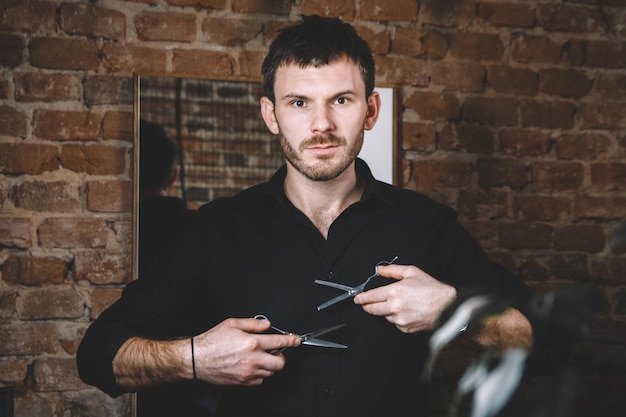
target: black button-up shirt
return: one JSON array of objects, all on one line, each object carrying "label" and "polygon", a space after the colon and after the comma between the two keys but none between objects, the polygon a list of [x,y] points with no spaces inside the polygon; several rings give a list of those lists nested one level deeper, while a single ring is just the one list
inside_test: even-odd
[{"label": "black button-up shirt", "polygon": [[[215,200],[200,209],[195,223],[170,250],[161,254],[150,271],[126,287],[122,297],[91,326],[82,343],[78,355],[78,367],[83,379],[113,396],[121,393],[112,373],[111,362],[117,350],[126,339],[136,335],[157,338],[185,337],[207,330],[228,317],[251,317],[263,313],[278,327],[298,334],[341,323],[347,326],[323,337],[349,346],[344,350],[304,346],[285,350],[286,367],[257,387],[220,387],[217,416],[423,416],[424,402],[420,377],[427,347],[428,333],[405,334],[384,319],[366,313],[349,299],[320,312],[315,309],[317,305],[339,294],[339,290],[314,284],[314,279],[325,279],[352,286],[359,284],[372,274],[378,262],[398,257],[396,263],[415,265],[436,278],[460,289],[475,291],[496,286],[498,281],[484,253],[457,222],[455,212],[417,193],[375,181],[364,162],[357,160],[357,174],[367,182],[361,200],[350,206],[332,223],[326,240],[306,216],[292,205],[282,190],[287,168],[282,168],[267,182],[248,189],[231,198]],[[206,386],[196,385],[178,391],[171,387],[167,400],[181,409],[186,401],[201,403]]]}]

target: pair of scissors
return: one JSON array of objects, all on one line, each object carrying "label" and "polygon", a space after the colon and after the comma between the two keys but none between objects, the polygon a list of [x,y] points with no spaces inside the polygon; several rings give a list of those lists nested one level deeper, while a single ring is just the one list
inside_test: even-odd
[{"label": "pair of scissors", "polygon": [[[321,347],[344,349],[348,347],[345,345],[316,338],[345,326],[345,324],[339,324],[330,327],[299,335],[288,331],[283,330],[271,325],[270,328],[279,333],[286,335],[294,335],[299,337],[302,343],[300,344]],[[254,318],[258,320],[270,320],[264,315],[256,315]],[[277,351],[277,353],[282,352],[284,348]]]},{"label": "pair of scissors", "polygon": [[353,297],[365,291],[366,287],[372,279],[378,276],[377,269],[378,266],[393,264],[397,259],[396,255],[391,261],[382,261],[377,263],[375,269],[375,273],[369,277],[360,285],[353,287],[329,281],[321,280],[315,280],[314,283],[338,289],[345,291],[345,293],[335,297],[317,306],[317,310],[320,311],[324,309],[348,298]]}]

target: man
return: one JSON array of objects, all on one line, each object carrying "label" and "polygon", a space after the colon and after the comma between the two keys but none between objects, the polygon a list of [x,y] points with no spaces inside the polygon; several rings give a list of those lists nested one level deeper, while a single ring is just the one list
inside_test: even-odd
[{"label": "man", "polygon": [[[263,65],[265,96],[261,101],[261,114],[269,130],[279,137],[287,163],[268,181],[228,199],[218,199],[200,208],[195,224],[187,230],[169,256],[163,257],[147,274],[150,278],[129,283],[121,299],[92,323],[77,353],[81,378],[113,396],[165,384],[186,384],[190,390],[179,390],[167,400],[179,407],[179,415],[256,416],[426,416],[421,379],[429,335],[441,313],[451,304],[474,293],[498,292],[502,282],[483,252],[455,220],[455,212],[420,195],[376,181],[363,161],[355,159],[362,145],[364,130],[375,126],[381,102],[374,88],[374,63],[370,49],[351,27],[336,20],[311,16],[283,31],[272,44]],[[532,348],[533,332],[529,321],[514,308],[470,329],[467,336],[484,346]],[[318,312],[316,306],[338,294],[338,290],[313,283],[317,278],[356,287],[376,270],[388,285],[371,289]],[[346,326],[323,337],[347,345],[347,350],[304,346],[296,335],[271,333],[269,324],[298,334],[342,323]],[[375,266],[398,257],[392,265]],[[258,314],[264,314],[270,321],[253,318]]]},{"label": "man", "polygon": [[168,136],[162,127],[152,122],[141,120],[139,130],[139,150],[140,154],[139,187],[139,272],[140,276],[160,251],[172,244],[175,237],[191,223],[194,212],[188,209],[185,202],[180,198],[168,195],[168,191],[178,178],[179,171],[176,164],[178,153],[176,145]]}]

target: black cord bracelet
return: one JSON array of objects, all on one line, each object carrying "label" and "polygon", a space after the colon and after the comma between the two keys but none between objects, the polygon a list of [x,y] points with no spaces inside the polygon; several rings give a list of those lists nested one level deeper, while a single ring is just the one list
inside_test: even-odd
[{"label": "black cord bracelet", "polygon": [[195,360],[194,343],[194,338],[192,337],[190,338],[191,342],[192,364],[193,375],[193,379],[196,380],[197,378],[197,376],[195,364]]}]

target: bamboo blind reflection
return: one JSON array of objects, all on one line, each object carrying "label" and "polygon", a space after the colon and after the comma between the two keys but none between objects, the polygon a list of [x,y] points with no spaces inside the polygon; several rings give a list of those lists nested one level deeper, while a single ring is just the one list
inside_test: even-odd
[{"label": "bamboo blind reflection", "polygon": [[182,156],[181,177],[169,193],[186,199],[188,206],[194,208],[219,196],[230,196],[243,189],[268,179],[283,162],[279,142],[267,129],[261,117],[259,100],[262,95],[261,82],[195,79],[178,79],[171,77],[140,77],[140,118],[160,124],[174,141],[179,143]]}]

